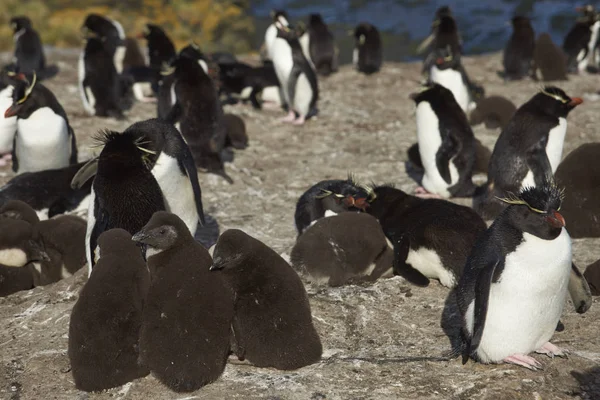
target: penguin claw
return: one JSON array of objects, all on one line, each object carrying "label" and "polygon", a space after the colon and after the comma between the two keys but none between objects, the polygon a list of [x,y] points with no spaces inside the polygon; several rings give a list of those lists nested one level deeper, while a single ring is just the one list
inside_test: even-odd
[{"label": "penguin claw", "polygon": [[414,192],[416,197],[422,198],[425,199],[443,199],[443,197],[437,194],[428,192],[424,187],[420,186],[416,188]]},{"label": "penguin claw", "polygon": [[515,354],[510,356],[503,359],[503,363],[508,363],[518,365],[534,371],[538,370],[542,370],[543,368],[542,364],[533,358],[527,355],[521,354]]},{"label": "penguin claw", "polygon": [[299,118],[293,121],[292,124],[298,126],[300,126],[304,124],[305,122],[305,118],[303,117],[299,117]]},{"label": "penguin claw", "polygon": [[285,123],[291,123],[295,121],[296,117],[294,112],[292,111],[290,111],[287,116],[279,120],[282,122]]},{"label": "penguin claw", "polygon": [[536,350],[536,353],[540,354],[544,354],[551,358],[554,358],[555,356],[563,358],[568,358],[568,353],[569,353],[566,349],[562,349],[555,345],[549,342],[545,343],[540,349]]}]

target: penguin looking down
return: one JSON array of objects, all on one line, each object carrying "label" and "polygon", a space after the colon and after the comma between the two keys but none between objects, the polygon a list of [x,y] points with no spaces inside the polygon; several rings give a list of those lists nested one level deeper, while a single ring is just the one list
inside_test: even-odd
[{"label": "penguin looking down", "polygon": [[504,80],[519,80],[532,75],[532,64],[534,52],[535,40],[535,34],[529,18],[522,16],[514,16],[511,21],[513,32],[504,50],[503,56]]},{"label": "penguin looking down", "polygon": [[560,88],[548,86],[543,89],[518,109],[497,140],[490,160],[487,183],[478,189],[473,201],[473,207],[485,219],[494,219],[507,204],[498,200],[510,193],[518,193],[522,188],[542,185],[552,177],[562,157],[563,144],[567,129],[567,114],[584,101],[580,98],[571,98]]},{"label": "penguin looking down", "polygon": [[533,66],[534,74],[537,74],[537,70],[539,70],[543,81],[552,81],[567,80],[567,61],[566,56],[562,49],[553,43],[551,36],[547,33],[543,33],[537,37],[535,44]]},{"label": "penguin looking down", "polygon": [[309,39],[309,50],[310,58],[318,74],[323,76],[327,76],[337,71],[337,55],[334,36],[328,28],[320,14],[310,14],[309,18],[307,31]]},{"label": "penguin looking down", "polygon": [[40,83],[36,83],[36,76],[34,72],[32,81],[22,80],[16,80],[12,96],[14,102],[4,113],[5,117],[17,116],[17,132],[14,143],[12,162],[12,168],[15,173],[32,172],[50,169],[62,168],[77,162],[77,149],[75,136],[64,110],[52,92]]},{"label": "penguin looking down", "polygon": [[97,14],[91,13],[86,18],[81,28],[82,31],[86,37],[91,33],[95,35],[102,40],[106,49],[112,58],[116,70],[118,74],[122,74],[124,67],[123,63],[126,50],[124,41],[125,39],[125,34],[121,24],[117,21]]},{"label": "penguin looking down", "polygon": [[572,265],[571,240],[565,226],[565,220],[559,212],[563,195],[562,191],[549,182],[538,186],[522,189],[518,194],[502,199],[509,205],[496,219],[489,229],[479,238],[467,260],[464,272],[457,289],[457,301],[462,318],[464,347],[463,364],[471,357],[483,363],[512,363],[534,370],[541,368],[541,363],[528,355],[533,351],[550,356],[565,356],[565,351],[549,342],[560,319],[568,289]]},{"label": "penguin looking down", "polygon": [[50,78],[58,73],[58,67],[54,65],[47,67],[42,43],[39,35],[33,27],[30,19],[25,16],[18,16],[10,19],[10,24],[13,30],[13,36],[15,44],[14,58],[14,62],[17,72],[21,73],[31,79],[35,72],[39,80]]},{"label": "penguin looking down", "polygon": [[174,44],[168,36],[160,26],[152,24],[146,24],[143,32],[139,37],[146,39],[148,48],[149,64],[150,67],[158,70],[162,67],[163,63],[170,63],[177,55]]},{"label": "penguin looking down", "polygon": [[353,64],[355,69],[362,73],[369,75],[378,72],[381,68],[383,57],[383,53],[382,44],[379,32],[376,27],[368,23],[364,22],[361,23],[354,29],[353,34],[355,41],[353,53]]}]

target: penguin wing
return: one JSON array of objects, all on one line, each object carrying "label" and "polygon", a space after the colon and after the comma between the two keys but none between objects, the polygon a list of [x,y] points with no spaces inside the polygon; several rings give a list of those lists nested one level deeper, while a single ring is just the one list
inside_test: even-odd
[{"label": "penguin wing", "polygon": [[167,123],[174,124],[178,122],[181,117],[183,110],[179,102],[176,102],[172,107],[165,117],[164,119]]},{"label": "penguin wing", "polygon": [[442,178],[449,184],[451,183],[451,176],[450,172],[449,167],[450,162],[453,157],[460,152],[462,146],[460,141],[455,138],[450,130],[448,130],[443,140],[441,145],[436,154],[436,165],[439,172]]},{"label": "penguin wing", "polygon": [[90,249],[92,257],[91,258],[92,268],[95,263],[94,256],[97,245],[98,238],[104,231],[108,230],[109,224],[109,217],[107,212],[98,204],[98,200],[96,198],[95,210],[96,218],[95,222],[90,238]]},{"label": "penguin wing", "polygon": [[407,234],[403,234],[400,238],[394,245],[394,254],[393,269],[394,275],[400,275],[413,284],[424,287],[429,285],[429,279],[425,276],[422,273],[406,262],[410,248],[410,238]]},{"label": "penguin wing", "polygon": [[537,187],[541,187],[543,184],[552,180],[552,168],[546,152],[547,136],[546,135],[526,152],[526,161],[529,168],[533,174],[534,181]]},{"label": "penguin wing", "polygon": [[205,224],[205,218],[204,214],[202,201],[201,196],[201,190],[198,178],[198,174],[194,159],[189,147],[186,144],[183,148],[183,165],[185,169],[191,184],[195,200],[196,207],[198,216],[199,216],[201,225],[204,226]]}]

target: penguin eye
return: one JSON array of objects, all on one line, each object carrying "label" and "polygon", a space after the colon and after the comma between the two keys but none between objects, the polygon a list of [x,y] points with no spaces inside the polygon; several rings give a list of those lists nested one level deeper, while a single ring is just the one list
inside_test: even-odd
[{"label": "penguin eye", "polygon": [[166,233],[166,229],[162,228],[161,230],[160,228],[159,234],[164,235]]},{"label": "penguin eye", "polygon": [[340,198],[340,199],[345,197],[344,195],[335,193],[335,195],[334,193],[335,197]]}]

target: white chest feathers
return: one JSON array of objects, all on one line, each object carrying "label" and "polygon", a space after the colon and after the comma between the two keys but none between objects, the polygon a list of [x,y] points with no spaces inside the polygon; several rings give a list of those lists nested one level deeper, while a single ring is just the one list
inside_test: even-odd
[{"label": "white chest feathers", "polygon": [[[565,228],[555,240],[544,240],[524,232],[524,240],[515,250],[506,257],[504,269],[498,283],[492,283],[489,295],[488,310],[483,333],[477,355],[485,362],[496,362],[514,354],[527,354],[538,349],[551,339],[563,309],[566,297],[571,268],[571,240]],[[470,306],[467,315],[468,328],[472,333],[473,314]]]},{"label": "white chest feathers", "polygon": [[78,62],[78,73],[79,91],[85,111],[91,115],[95,114],[95,99],[90,86],[84,86],[85,74],[86,74],[85,67],[85,51],[81,53]]},{"label": "white chest feathers", "polygon": [[290,103],[288,89],[288,82],[293,66],[292,50],[288,43],[284,39],[276,38],[271,49],[273,50],[272,57],[274,68],[284,94],[285,99],[288,104]]},{"label": "white chest feathers", "polygon": [[459,173],[452,161],[453,160],[449,160],[449,167],[451,182],[449,183],[443,179],[437,167],[436,156],[442,143],[442,138],[439,129],[439,119],[431,107],[430,103],[422,100],[418,105],[416,110],[417,124],[417,135],[419,147],[419,151],[425,172],[422,183],[423,187],[429,192],[438,194],[446,198],[450,197],[450,193],[447,189],[457,183],[459,179]]},{"label": "white chest feathers", "polygon": [[3,115],[4,111],[12,105],[12,93],[13,89],[12,86],[8,86],[0,91],[0,154],[10,152],[13,146],[13,141],[17,128],[17,117],[13,117],[5,118]]},{"label": "white chest feathers", "polygon": [[19,169],[16,173],[39,171],[49,169],[56,169],[68,166],[71,153],[71,145],[68,126],[64,118],[57,114],[49,107],[42,107],[37,110],[26,119],[19,118],[17,122],[18,128],[18,132],[15,144],[15,151],[19,165]]},{"label": "white chest feathers", "polygon": [[273,58],[273,45],[277,36],[277,29],[274,24],[270,24],[265,33],[265,45],[267,50],[267,54],[270,60],[274,59]]},{"label": "white chest feathers", "polygon": [[314,64],[310,55],[310,37],[308,33],[309,32],[305,32],[299,39],[300,44],[304,55],[313,69],[315,69],[315,68]]},{"label": "white chest feathers", "polygon": [[438,69],[436,66],[433,66],[430,71],[431,80],[443,86],[451,91],[460,107],[467,113],[470,101],[469,92],[460,72],[450,68],[443,70]]}]

